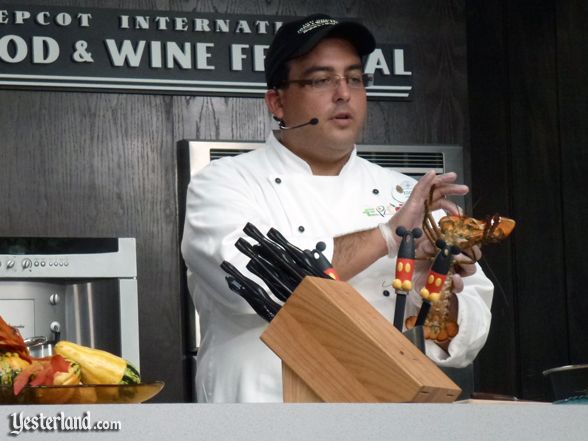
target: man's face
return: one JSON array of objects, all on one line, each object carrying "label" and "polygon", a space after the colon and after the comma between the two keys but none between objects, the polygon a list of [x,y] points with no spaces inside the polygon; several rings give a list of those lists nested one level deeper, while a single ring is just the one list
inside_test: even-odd
[{"label": "man's face", "polygon": [[[319,125],[294,130],[286,135],[312,137],[312,143],[322,149],[331,150],[335,153],[350,152],[356,141],[365,119],[367,105],[365,88],[350,88],[344,80],[340,79],[334,89],[318,90],[309,85],[291,84],[280,91],[283,115],[277,115],[291,126],[306,122],[313,118],[318,118]],[[343,39],[329,38],[319,43],[311,52],[290,62],[289,80],[305,80],[322,78],[332,75],[345,76],[362,74],[361,60],[352,44]]]}]

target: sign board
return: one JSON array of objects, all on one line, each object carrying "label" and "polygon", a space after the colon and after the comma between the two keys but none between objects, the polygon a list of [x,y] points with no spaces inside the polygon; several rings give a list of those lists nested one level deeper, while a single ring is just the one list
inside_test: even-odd
[{"label": "sign board", "polygon": [[[262,97],[266,89],[263,68],[265,53],[275,33],[283,23],[294,17],[240,15],[215,13],[181,12],[13,5],[0,7],[0,87],[7,88],[63,89],[190,95],[252,96]],[[386,44],[380,44],[366,60],[365,71],[375,75],[374,85],[368,89],[368,98],[378,100],[407,100],[412,98],[412,77],[409,48],[405,45]]]}]

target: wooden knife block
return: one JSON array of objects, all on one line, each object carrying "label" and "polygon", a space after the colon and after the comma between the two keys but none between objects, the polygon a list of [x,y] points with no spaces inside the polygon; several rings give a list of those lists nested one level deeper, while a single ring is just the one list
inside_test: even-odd
[{"label": "wooden knife block", "polygon": [[272,321],[261,337],[264,343],[280,357],[283,363],[284,402],[453,402],[462,391],[438,367],[408,340],[352,287],[348,283],[312,277],[306,277]]}]

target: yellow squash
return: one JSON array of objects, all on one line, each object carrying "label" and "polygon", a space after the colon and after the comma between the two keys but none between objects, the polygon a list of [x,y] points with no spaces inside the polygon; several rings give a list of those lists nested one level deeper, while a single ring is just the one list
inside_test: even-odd
[{"label": "yellow squash", "polygon": [[79,364],[81,371],[82,382],[85,384],[118,384],[122,381],[127,369],[127,361],[119,357],[108,352],[79,345],[66,341],[60,341],[55,346],[54,351],[62,356]]},{"label": "yellow squash", "polygon": [[9,352],[0,354],[0,385],[5,386],[11,386],[15,377],[21,372],[21,370],[29,366],[29,363],[25,360],[21,359],[18,354]]}]

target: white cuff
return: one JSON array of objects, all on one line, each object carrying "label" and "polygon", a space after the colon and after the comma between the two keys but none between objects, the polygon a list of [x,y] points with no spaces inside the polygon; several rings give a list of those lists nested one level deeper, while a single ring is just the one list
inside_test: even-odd
[{"label": "white cuff", "polygon": [[386,243],[388,251],[388,258],[396,258],[398,251],[398,244],[390,227],[387,223],[379,223],[378,227]]}]

